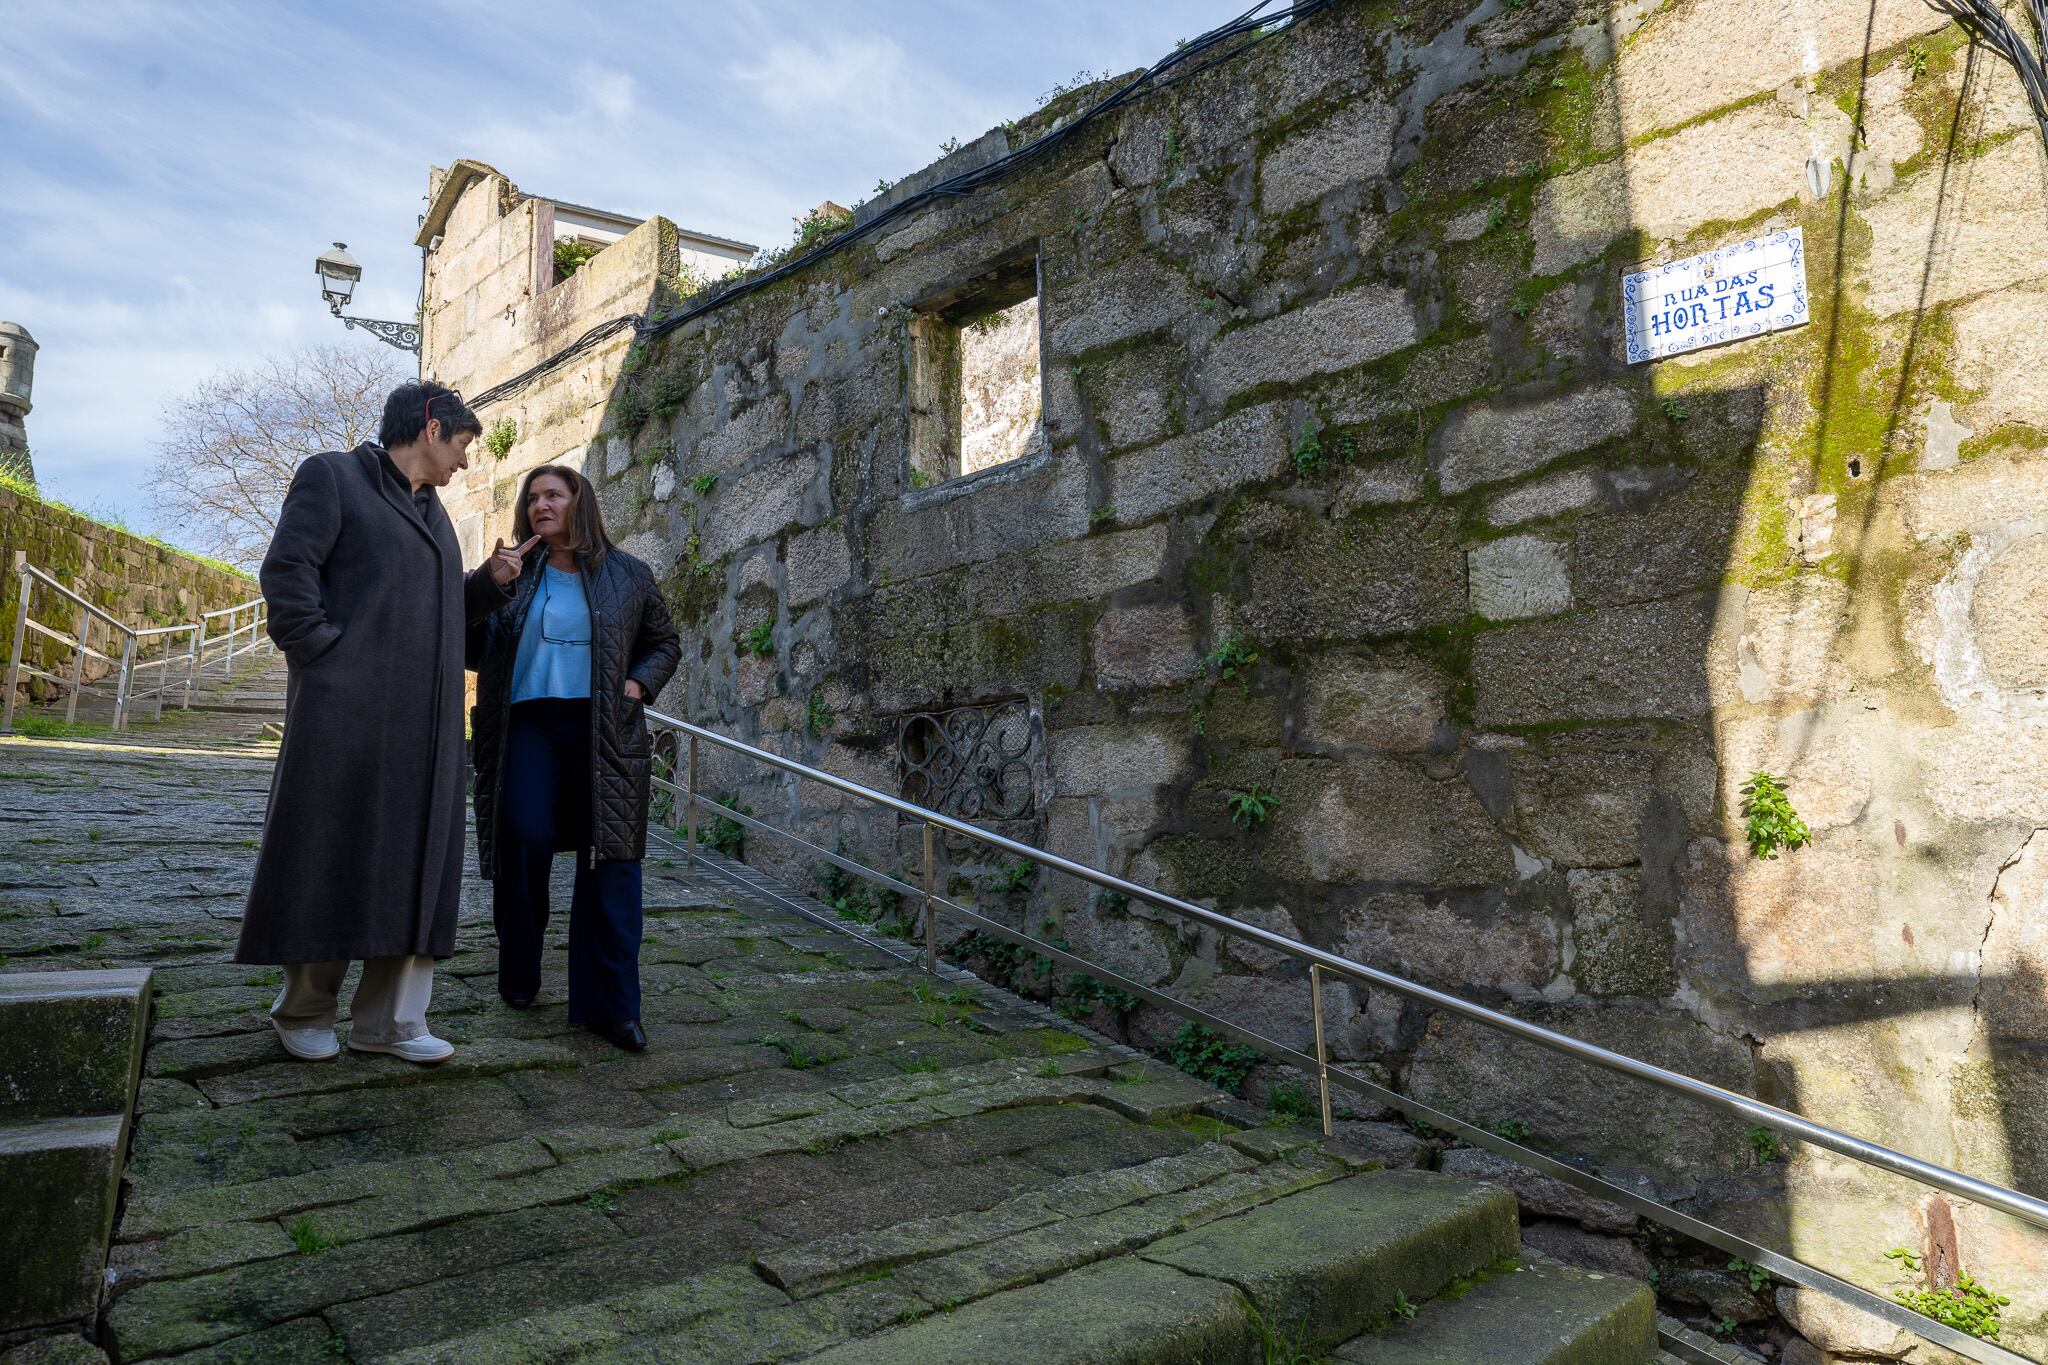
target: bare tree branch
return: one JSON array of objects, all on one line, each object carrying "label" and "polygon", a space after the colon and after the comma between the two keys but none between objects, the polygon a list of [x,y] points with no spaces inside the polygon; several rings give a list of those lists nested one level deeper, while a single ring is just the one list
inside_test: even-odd
[{"label": "bare tree branch", "polygon": [[251,569],[258,565],[274,531],[276,515],[298,464],[311,453],[348,448],[375,437],[387,393],[410,375],[385,348],[336,346],[304,349],[271,358],[251,370],[220,370],[167,407],[148,486],[156,509],[195,544],[226,561]]}]

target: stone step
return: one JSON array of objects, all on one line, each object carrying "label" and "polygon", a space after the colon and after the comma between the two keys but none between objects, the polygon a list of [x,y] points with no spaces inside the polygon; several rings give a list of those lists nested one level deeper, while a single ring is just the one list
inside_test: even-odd
[{"label": "stone step", "polygon": [[1122,1259],[1091,1265],[817,1354],[818,1365],[900,1365],[948,1359],[1040,1365],[1122,1362],[1229,1362],[1268,1359],[1285,1343],[1341,1342],[1384,1318],[1403,1300],[1420,1303],[1460,1279],[1500,1265],[1518,1249],[1517,1212],[1512,1195],[1493,1187],[1428,1172],[1396,1171],[1363,1174],[1294,1194],[1137,1249]]},{"label": "stone step", "polygon": [[118,1113],[99,1116],[48,1118],[0,1126],[0,1266],[8,1287],[0,1302],[0,1340],[31,1329],[80,1327],[95,1318],[118,1189],[127,1117]]},{"label": "stone step", "polygon": [[0,972],[0,1034],[8,1043],[0,1053],[0,1123],[79,1115],[121,1114],[128,1107],[139,1072],[151,975],[148,969],[90,971]]},{"label": "stone step", "polygon": [[0,973],[0,1150],[0,1276],[9,1288],[0,1298],[0,1340],[34,1328],[80,1326],[96,1318],[149,1009],[151,972],[135,970]]},{"label": "stone step", "polygon": [[1460,1285],[1420,1307],[1413,1317],[1396,1321],[1382,1331],[1358,1336],[1335,1350],[1333,1360],[1360,1365],[1643,1365],[1658,1358],[1655,1304],[1647,1285],[1626,1278],[1581,1270],[1547,1259],[1526,1256],[1516,1270],[1494,1274],[1474,1286]]}]

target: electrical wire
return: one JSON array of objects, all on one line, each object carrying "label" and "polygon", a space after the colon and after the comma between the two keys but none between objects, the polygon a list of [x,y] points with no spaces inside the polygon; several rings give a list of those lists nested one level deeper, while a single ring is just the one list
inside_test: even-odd
[{"label": "electrical wire", "polygon": [[2048,0],[2024,0],[2033,31],[2032,46],[1992,0],[1926,0],[1934,9],[1955,19],[1967,32],[2003,57],[2018,73],[2045,145],[2048,145],[2048,73],[2044,73],[2041,55],[2044,31],[2048,29]]},{"label": "electrical wire", "polygon": [[651,339],[799,272],[935,202],[969,196],[1015,175],[1065,144],[1087,127],[1138,98],[1179,83],[1249,51],[1288,26],[1333,4],[1337,0],[1300,0],[1285,9],[1264,13],[1275,0],[1261,0],[1239,17],[1186,42],[1082,112],[1003,156],[910,195],[821,243],[758,274],[749,275],[722,288],[714,286],[682,311],[654,322],[639,314],[625,315],[595,326],[567,347],[468,400],[472,408],[498,401],[632,325],[638,342]]}]

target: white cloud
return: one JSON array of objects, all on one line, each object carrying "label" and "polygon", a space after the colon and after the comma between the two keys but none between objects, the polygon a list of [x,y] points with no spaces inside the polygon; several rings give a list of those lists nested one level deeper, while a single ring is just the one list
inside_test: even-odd
[{"label": "white cloud", "polygon": [[1080,66],[1128,68],[1238,8],[1223,0],[1194,22],[1181,0],[1107,8],[1080,0],[1044,0],[1027,25],[1007,6],[916,0],[876,8],[771,0],[663,12],[568,0],[368,0],[327,10],[246,0],[98,0],[85,4],[7,4],[8,56],[0,65],[0,115],[7,165],[0,210],[0,316],[26,324],[41,343],[30,432],[40,473],[61,497],[124,509],[133,524],[150,525],[142,483],[164,406],[208,373],[309,341],[377,342],[341,331],[320,305],[310,260],[333,239],[345,239],[366,268],[354,311],[370,316],[410,316],[420,262],[412,241],[431,166],[465,155],[489,161],[531,191],[634,213],[661,213],[699,229],[774,246],[788,237],[790,217],[829,196],[848,203],[936,158],[941,140],[974,137]]}]

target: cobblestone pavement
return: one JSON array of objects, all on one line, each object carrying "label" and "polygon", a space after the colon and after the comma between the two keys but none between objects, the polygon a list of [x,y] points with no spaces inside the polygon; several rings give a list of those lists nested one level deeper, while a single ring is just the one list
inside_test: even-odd
[{"label": "cobblestone pavement", "polygon": [[458,954],[438,968],[433,1021],[460,1050],[437,1069],[352,1054],[318,1065],[287,1060],[264,1017],[279,973],[229,962],[272,766],[240,730],[191,722],[141,731],[125,745],[0,739],[0,949],[10,970],[149,964],[158,992],[102,1339],[119,1359],[500,1361],[605,1358],[734,1362],[796,1358],[1088,1262],[1347,1173],[1304,1129],[1238,1128],[1223,1097],[959,973],[935,979],[710,873],[650,862],[643,966],[650,1051],[629,1056],[565,1022],[563,937],[553,935],[541,1005],[516,1013],[496,1000],[486,888],[466,885]]}]

